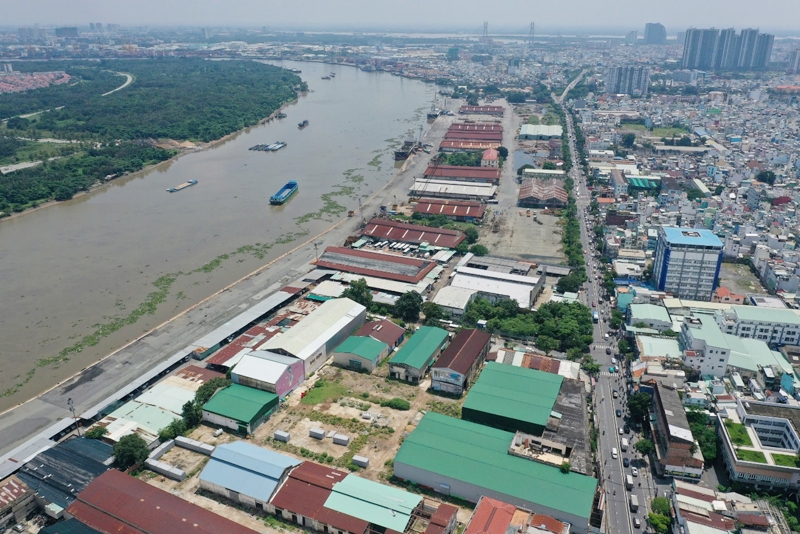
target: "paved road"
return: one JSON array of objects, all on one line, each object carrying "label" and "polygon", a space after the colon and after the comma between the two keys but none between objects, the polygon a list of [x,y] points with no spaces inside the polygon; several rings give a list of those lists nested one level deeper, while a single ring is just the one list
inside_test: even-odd
[{"label": "paved road", "polygon": [[[41,395],[0,414],[0,459],[31,438],[60,420],[71,416],[67,400],[72,399],[77,416],[93,407],[142,375],[282,287],[310,270],[309,262],[315,258],[315,242],[320,253],[326,246],[342,244],[346,238],[358,230],[362,218],[357,215],[352,218],[345,218],[332,228],[289,251],[260,270],[231,285],[93,365]],[[406,199],[414,178],[421,176],[433,154],[420,153],[408,161],[404,168],[393,180],[362,203],[361,213],[367,220],[383,205]],[[442,116],[435,121],[423,139],[433,144],[438,143],[455,117]],[[459,101],[454,101],[448,106],[458,110]]]},{"label": "paved road", "polygon": [[[649,502],[657,490],[652,476],[641,457],[633,448],[633,443],[640,438],[636,433],[619,434],[619,428],[625,426],[627,387],[613,357],[617,353],[616,338],[613,332],[609,331],[607,320],[611,313],[608,303],[602,300],[603,291],[598,278],[600,262],[594,255],[595,248],[589,233],[587,214],[591,196],[578,160],[578,153],[574,138],[574,127],[571,116],[567,114],[567,129],[573,161],[570,173],[574,181],[581,231],[581,239],[586,255],[586,271],[589,279],[582,294],[583,302],[599,313],[601,319],[594,327],[594,343],[591,348],[591,356],[602,366],[595,390],[596,422],[601,433],[598,439],[598,459],[602,484],[606,494],[605,514],[606,518],[606,531],[614,533],[633,532],[633,518],[638,517],[644,528]],[[625,486],[625,476],[633,474],[632,467],[637,467],[638,476],[633,478],[634,484],[630,491]],[[630,492],[636,495],[639,502],[638,513],[630,512]],[[621,441],[625,437],[630,443],[628,451],[622,451]],[[627,469],[622,463],[625,457],[632,463]],[[566,90],[564,94],[581,78],[583,71]],[[614,447],[618,451],[617,458],[611,457]],[[619,398],[613,399],[613,389],[618,391]],[[617,417],[616,410],[621,412],[622,417]],[[613,365],[615,372],[609,372]]]}]

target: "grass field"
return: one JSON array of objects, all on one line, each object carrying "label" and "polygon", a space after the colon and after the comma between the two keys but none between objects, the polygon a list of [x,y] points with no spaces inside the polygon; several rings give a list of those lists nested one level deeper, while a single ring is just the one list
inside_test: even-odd
[{"label": "grass field", "polygon": [[680,128],[666,127],[668,128],[655,128],[651,131],[643,125],[639,124],[624,124],[620,126],[620,131],[635,131],[640,135],[648,137],[667,138],[671,138],[673,135],[679,137],[688,134],[687,130]]},{"label": "grass field", "polygon": [[795,468],[800,467],[800,458],[795,455],[789,455],[772,453],[772,457],[776,465]]},{"label": "grass field", "polygon": [[740,450],[736,450],[736,454],[739,459],[743,461],[747,461],[761,463],[767,464],[766,458],[764,454],[758,451],[744,450],[738,449]]},{"label": "grass field", "polygon": [[333,382],[322,379],[317,381],[314,387],[310,389],[306,395],[301,401],[302,404],[311,405],[320,404],[329,401],[335,400],[343,396],[347,393],[347,388],[343,385],[337,382]]},{"label": "grass field", "polygon": [[752,442],[746,430],[745,425],[738,423],[734,423],[730,421],[726,421],[725,426],[729,433],[731,440],[735,445],[742,446],[752,446]]}]

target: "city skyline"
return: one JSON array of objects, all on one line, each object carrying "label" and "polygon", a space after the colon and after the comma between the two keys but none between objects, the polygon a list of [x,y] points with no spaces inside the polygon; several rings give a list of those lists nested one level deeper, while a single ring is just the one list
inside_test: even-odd
[{"label": "city skyline", "polygon": [[[482,3],[472,0],[456,3],[448,0],[432,4],[415,0],[401,4],[377,4],[363,0],[341,0],[333,4],[316,0],[307,1],[303,10],[292,10],[279,5],[272,6],[250,0],[238,0],[223,4],[215,0],[159,2],[143,0],[134,4],[111,4],[88,0],[79,0],[67,6],[54,0],[39,0],[31,2],[15,2],[13,12],[3,13],[3,25],[87,25],[92,21],[127,25],[271,27],[278,29],[306,28],[310,30],[412,31],[451,30],[480,33],[483,21],[489,21],[490,33],[527,32],[528,21],[535,21],[542,33],[601,30],[626,32],[637,29],[643,36],[646,23],[662,23],[670,36],[692,27],[753,27],[783,35],[800,33],[794,18],[783,16],[797,7],[793,0],[773,0],[769,8],[742,0],[712,0],[699,4],[685,0],[678,0],[669,4],[652,4],[643,9],[640,4],[631,0],[608,0],[602,3],[580,0],[533,9],[521,0],[506,0],[488,13]],[[625,13],[625,25],[618,23],[618,13]]]}]

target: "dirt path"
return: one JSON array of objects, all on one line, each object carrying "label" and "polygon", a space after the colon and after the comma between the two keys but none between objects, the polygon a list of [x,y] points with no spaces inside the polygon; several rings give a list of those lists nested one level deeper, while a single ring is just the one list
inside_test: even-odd
[{"label": "dirt path", "polygon": [[123,76],[127,78],[126,82],[122,85],[112,90],[101,95],[102,97],[107,96],[123,89],[130,85],[134,79],[132,75],[127,73],[117,72],[118,75]]}]

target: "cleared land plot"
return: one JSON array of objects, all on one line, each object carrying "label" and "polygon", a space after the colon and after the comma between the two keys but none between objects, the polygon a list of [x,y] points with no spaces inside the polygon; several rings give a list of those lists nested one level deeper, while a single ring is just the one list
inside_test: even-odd
[{"label": "cleared land plot", "polygon": [[554,264],[561,264],[565,259],[562,251],[560,218],[554,215],[542,215],[540,210],[534,210],[541,225],[534,221],[533,217],[527,217],[526,209],[514,207],[502,210],[499,216],[498,233],[493,232],[491,222],[482,226],[480,232],[481,236],[479,242],[487,247],[492,255],[511,257],[530,262]]},{"label": "cleared land plot", "polygon": [[767,292],[756,277],[752,272],[749,266],[745,265],[728,263],[723,263],[720,272],[720,285],[729,288],[734,294],[757,293],[767,294]]},{"label": "cleared land plot", "polygon": [[663,127],[655,128],[651,131],[643,125],[639,124],[622,124],[620,130],[624,132],[629,131],[635,132],[643,137],[672,138],[673,136],[678,137],[690,134],[687,130],[683,128]]}]

